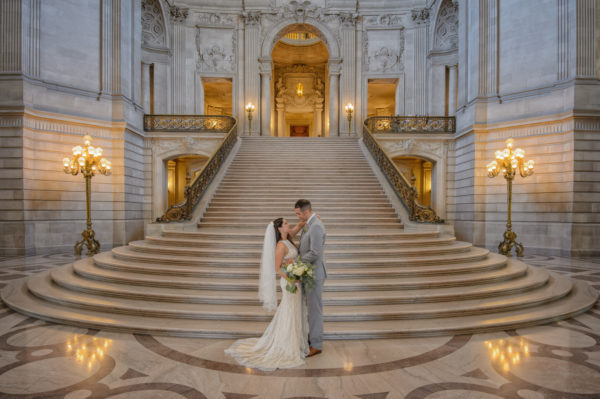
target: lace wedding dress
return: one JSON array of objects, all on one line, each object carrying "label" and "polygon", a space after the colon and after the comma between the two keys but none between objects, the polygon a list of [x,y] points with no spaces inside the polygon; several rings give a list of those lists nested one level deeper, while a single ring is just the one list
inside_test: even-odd
[{"label": "lace wedding dress", "polygon": [[[282,299],[270,323],[261,338],[252,338],[237,340],[224,352],[235,358],[238,363],[247,367],[270,371],[280,368],[293,368],[304,364],[304,359],[309,352],[308,337],[308,327],[307,310],[300,287],[295,293],[291,293],[286,290],[287,281],[281,277],[280,284],[282,295]],[[295,258],[298,253],[296,248],[288,240],[284,241],[289,250],[284,260]]]}]

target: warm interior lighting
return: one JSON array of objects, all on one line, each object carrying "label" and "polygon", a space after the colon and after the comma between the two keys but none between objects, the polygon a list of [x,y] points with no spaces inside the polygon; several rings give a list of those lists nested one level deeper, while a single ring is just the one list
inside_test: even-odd
[{"label": "warm interior lighting", "polygon": [[250,102],[246,105],[245,109],[247,113],[248,112],[250,113],[254,111],[255,110],[255,106]]},{"label": "warm interior lighting", "polygon": [[512,200],[512,183],[518,172],[523,178],[533,174],[534,164],[532,160],[524,162],[525,151],[520,148],[514,149],[514,140],[509,138],[506,142],[506,148],[495,152],[495,159],[487,165],[488,176],[492,178],[502,174],[507,182],[508,190],[508,214],[507,229],[503,235],[504,239],[498,246],[499,253],[507,256],[511,256],[511,250],[514,246],[518,256],[523,256],[524,246],[516,240],[517,235],[512,230],[511,208]]},{"label": "warm interior lighting", "polygon": [[86,365],[88,370],[91,370],[96,361],[102,360],[107,351],[108,348],[113,341],[109,339],[99,339],[96,337],[90,339],[86,336],[79,337],[76,335],[66,343],[66,351],[68,355],[73,355],[77,363],[81,365]]},{"label": "warm interior lighting", "polygon": [[354,110],[354,108],[352,104],[350,103],[346,105],[345,108],[346,113],[350,113],[351,114]]},{"label": "warm interior lighting", "polygon": [[529,356],[529,347],[521,338],[518,345],[513,342],[515,341],[506,340],[508,341],[501,340],[495,341],[485,341],[484,344],[488,350],[488,352],[493,364],[500,368],[502,371],[507,372],[512,368],[516,367],[521,361],[523,359]]},{"label": "warm interior lighting", "polygon": [[296,86],[296,93],[298,97],[302,97],[303,95],[303,86],[301,82],[299,82]]}]

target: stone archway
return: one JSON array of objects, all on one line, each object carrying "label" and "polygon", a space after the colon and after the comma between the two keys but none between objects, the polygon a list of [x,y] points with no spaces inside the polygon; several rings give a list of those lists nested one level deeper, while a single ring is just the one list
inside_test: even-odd
[{"label": "stone archway", "polygon": [[[261,87],[261,131],[271,131],[271,126],[276,126],[275,130],[282,131],[287,125],[279,112],[285,112],[281,106],[284,102],[285,89],[282,96],[280,90],[285,87],[284,79],[275,83],[273,101],[271,99],[271,92],[274,76],[272,53],[279,40],[289,33],[300,30],[310,33],[319,38],[327,49],[329,56],[326,65],[326,74],[322,79],[315,74],[309,84],[316,90],[311,92],[316,96],[311,101],[320,102],[320,106],[314,107],[315,117],[313,121],[314,136],[327,136],[338,135],[339,93],[339,81],[341,61],[339,57],[340,51],[337,40],[329,28],[320,22],[309,18],[304,19],[300,22],[290,18],[283,20],[272,27],[266,34],[261,46],[260,63]],[[271,111],[273,103],[275,106],[276,118],[272,118]],[[316,95],[316,91],[320,92],[320,98]],[[319,110],[322,115],[319,120]],[[323,125],[323,130],[317,127]],[[276,107],[279,102],[279,109]]]}]

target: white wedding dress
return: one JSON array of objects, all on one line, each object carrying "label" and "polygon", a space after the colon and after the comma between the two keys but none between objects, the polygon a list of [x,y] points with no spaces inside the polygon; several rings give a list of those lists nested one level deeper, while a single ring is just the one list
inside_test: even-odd
[{"label": "white wedding dress", "polygon": [[[304,359],[309,352],[308,337],[308,322],[306,305],[300,287],[295,293],[291,293],[286,290],[287,281],[281,277],[280,284],[282,295],[282,299],[270,323],[261,337],[237,340],[224,352],[235,358],[238,363],[244,366],[268,371],[272,371],[278,368],[291,368],[300,366],[304,364]],[[296,248],[288,240],[284,241],[289,250],[288,254],[284,257],[284,261],[296,257],[298,253]]]}]

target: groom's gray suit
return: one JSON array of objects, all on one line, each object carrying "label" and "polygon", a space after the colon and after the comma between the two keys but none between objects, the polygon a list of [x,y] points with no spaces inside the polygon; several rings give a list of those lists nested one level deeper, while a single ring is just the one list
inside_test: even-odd
[{"label": "groom's gray suit", "polygon": [[304,228],[300,240],[299,252],[302,260],[315,265],[315,286],[306,293],[308,310],[308,314],[310,334],[311,347],[321,350],[323,338],[323,321],[322,290],[324,282],[327,277],[324,260],[324,247],[326,236],[324,225],[319,218],[315,215]]}]

